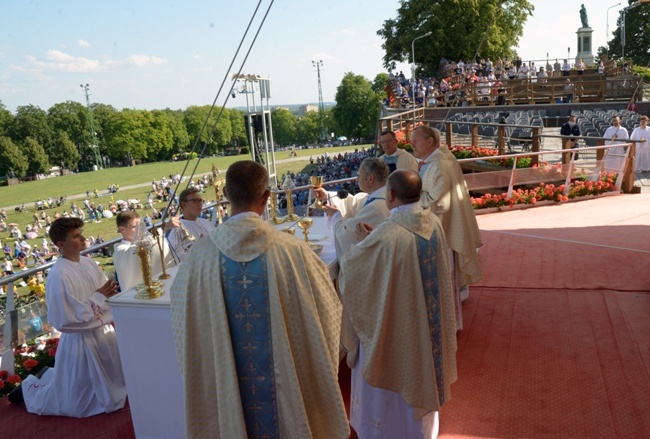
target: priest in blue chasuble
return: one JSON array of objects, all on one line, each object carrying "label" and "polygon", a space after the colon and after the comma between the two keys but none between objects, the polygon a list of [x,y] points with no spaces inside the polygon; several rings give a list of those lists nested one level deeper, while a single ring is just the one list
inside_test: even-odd
[{"label": "priest in blue chasuble", "polygon": [[187,438],[348,438],[349,426],[338,382],[339,345],[342,307],[325,265],[305,242],[291,235],[279,232],[261,218],[269,198],[268,175],[264,167],[252,161],[239,161],[230,166],[227,172],[224,194],[231,203],[231,217],[207,237],[195,243],[182,263],[171,290],[172,329],[183,381]]},{"label": "priest in blue chasuble", "polygon": [[450,386],[457,379],[456,362],[456,329],[453,292],[447,256],[447,245],[442,227],[436,215],[419,205],[422,183],[418,174],[410,170],[396,170],[387,180],[386,202],[390,210],[389,218],[373,230],[370,226],[360,225],[358,232],[361,242],[351,248],[341,261],[340,284],[342,300],[353,329],[343,338],[348,352],[347,361],[352,370],[351,409],[351,425],[361,438],[436,438],[438,431],[438,412],[444,403],[450,400]]}]

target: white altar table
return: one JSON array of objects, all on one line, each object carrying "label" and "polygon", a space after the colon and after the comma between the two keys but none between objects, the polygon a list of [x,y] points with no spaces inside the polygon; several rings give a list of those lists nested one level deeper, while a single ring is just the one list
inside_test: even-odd
[{"label": "white altar table", "polygon": [[[140,439],[175,439],[184,438],[184,415],[182,382],[175,351],[171,328],[170,300],[169,291],[179,267],[173,267],[167,271],[172,277],[164,282],[164,296],[151,300],[143,300],[135,299],[135,289],[120,293],[108,300],[113,310],[120,353],[136,437]],[[314,217],[313,227],[309,231],[324,248],[319,255],[328,267],[332,280],[339,274],[334,243],[324,217]],[[296,239],[303,239],[302,230],[296,226]],[[275,227],[279,229],[293,224],[286,223]]]}]

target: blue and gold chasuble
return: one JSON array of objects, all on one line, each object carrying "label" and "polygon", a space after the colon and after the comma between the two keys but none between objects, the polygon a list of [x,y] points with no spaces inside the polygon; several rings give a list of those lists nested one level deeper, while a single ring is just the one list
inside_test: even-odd
[{"label": "blue and gold chasuble", "polygon": [[436,255],[437,243],[437,237],[434,233],[429,241],[416,234],[416,240],[418,251],[419,264],[425,298],[434,365],[436,380],[439,405],[441,406],[445,403],[444,390],[442,348],[442,329],[440,303],[440,294],[438,278],[438,259]]},{"label": "blue and gold chasuble", "polygon": [[221,253],[220,259],[222,283],[232,345],[239,385],[243,413],[248,437],[266,439],[280,438],[274,371],[266,255],[261,255],[250,262],[237,262]]}]

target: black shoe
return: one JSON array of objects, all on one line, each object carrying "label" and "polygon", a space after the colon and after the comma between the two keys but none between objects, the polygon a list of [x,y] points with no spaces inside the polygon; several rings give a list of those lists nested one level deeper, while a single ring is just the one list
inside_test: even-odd
[{"label": "black shoe", "polygon": [[10,392],[8,398],[11,403],[19,403],[24,401],[23,397],[22,386],[18,386]]}]

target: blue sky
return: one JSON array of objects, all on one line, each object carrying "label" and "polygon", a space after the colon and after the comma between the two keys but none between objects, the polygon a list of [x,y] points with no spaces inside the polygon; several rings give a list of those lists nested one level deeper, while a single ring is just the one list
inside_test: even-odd
[{"label": "blue sky", "polygon": [[[0,99],[12,113],[18,106],[32,104],[46,110],[55,103],[71,100],[86,103],[80,84],[90,84],[91,101],[109,104],[117,108],[160,109],[168,107],[175,109],[212,103],[258,0],[185,0],[130,1],[22,0],[4,0],[0,17]],[[372,78],[382,70],[382,39],[375,33],[386,19],[395,17],[399,0],[336,0],[320,1],[276,0],[243,71],[270,77],[272,90],[272,105],[318,102],[317,74],[311,60],[324,60],[321,73],[324,101],[333,101],[337,87],[346,71]],[[551,58],[565,57],[569,46],[573,57],[576,52],[576,31],[580,26],[579,12],[581,1],[565,0],[534,1],[536,13],[527,23],[518,50],[524,59],[545,59],[547,51]],[[594,50],[605,42],[607,9],[619,1],[585,0],[590,25],[594,30]],[[616,29],[616,20],[623,5],[610,9],[609,16],[610,33]],[[245,105],[244,98],[240,96],[228,103],[228,107]],[[263,0],[260,11],[265,11],[271,0]],[[410,66],[403,64],[398,66],[407,73]],[[223,103],[225,92],[218,102]]]}]

